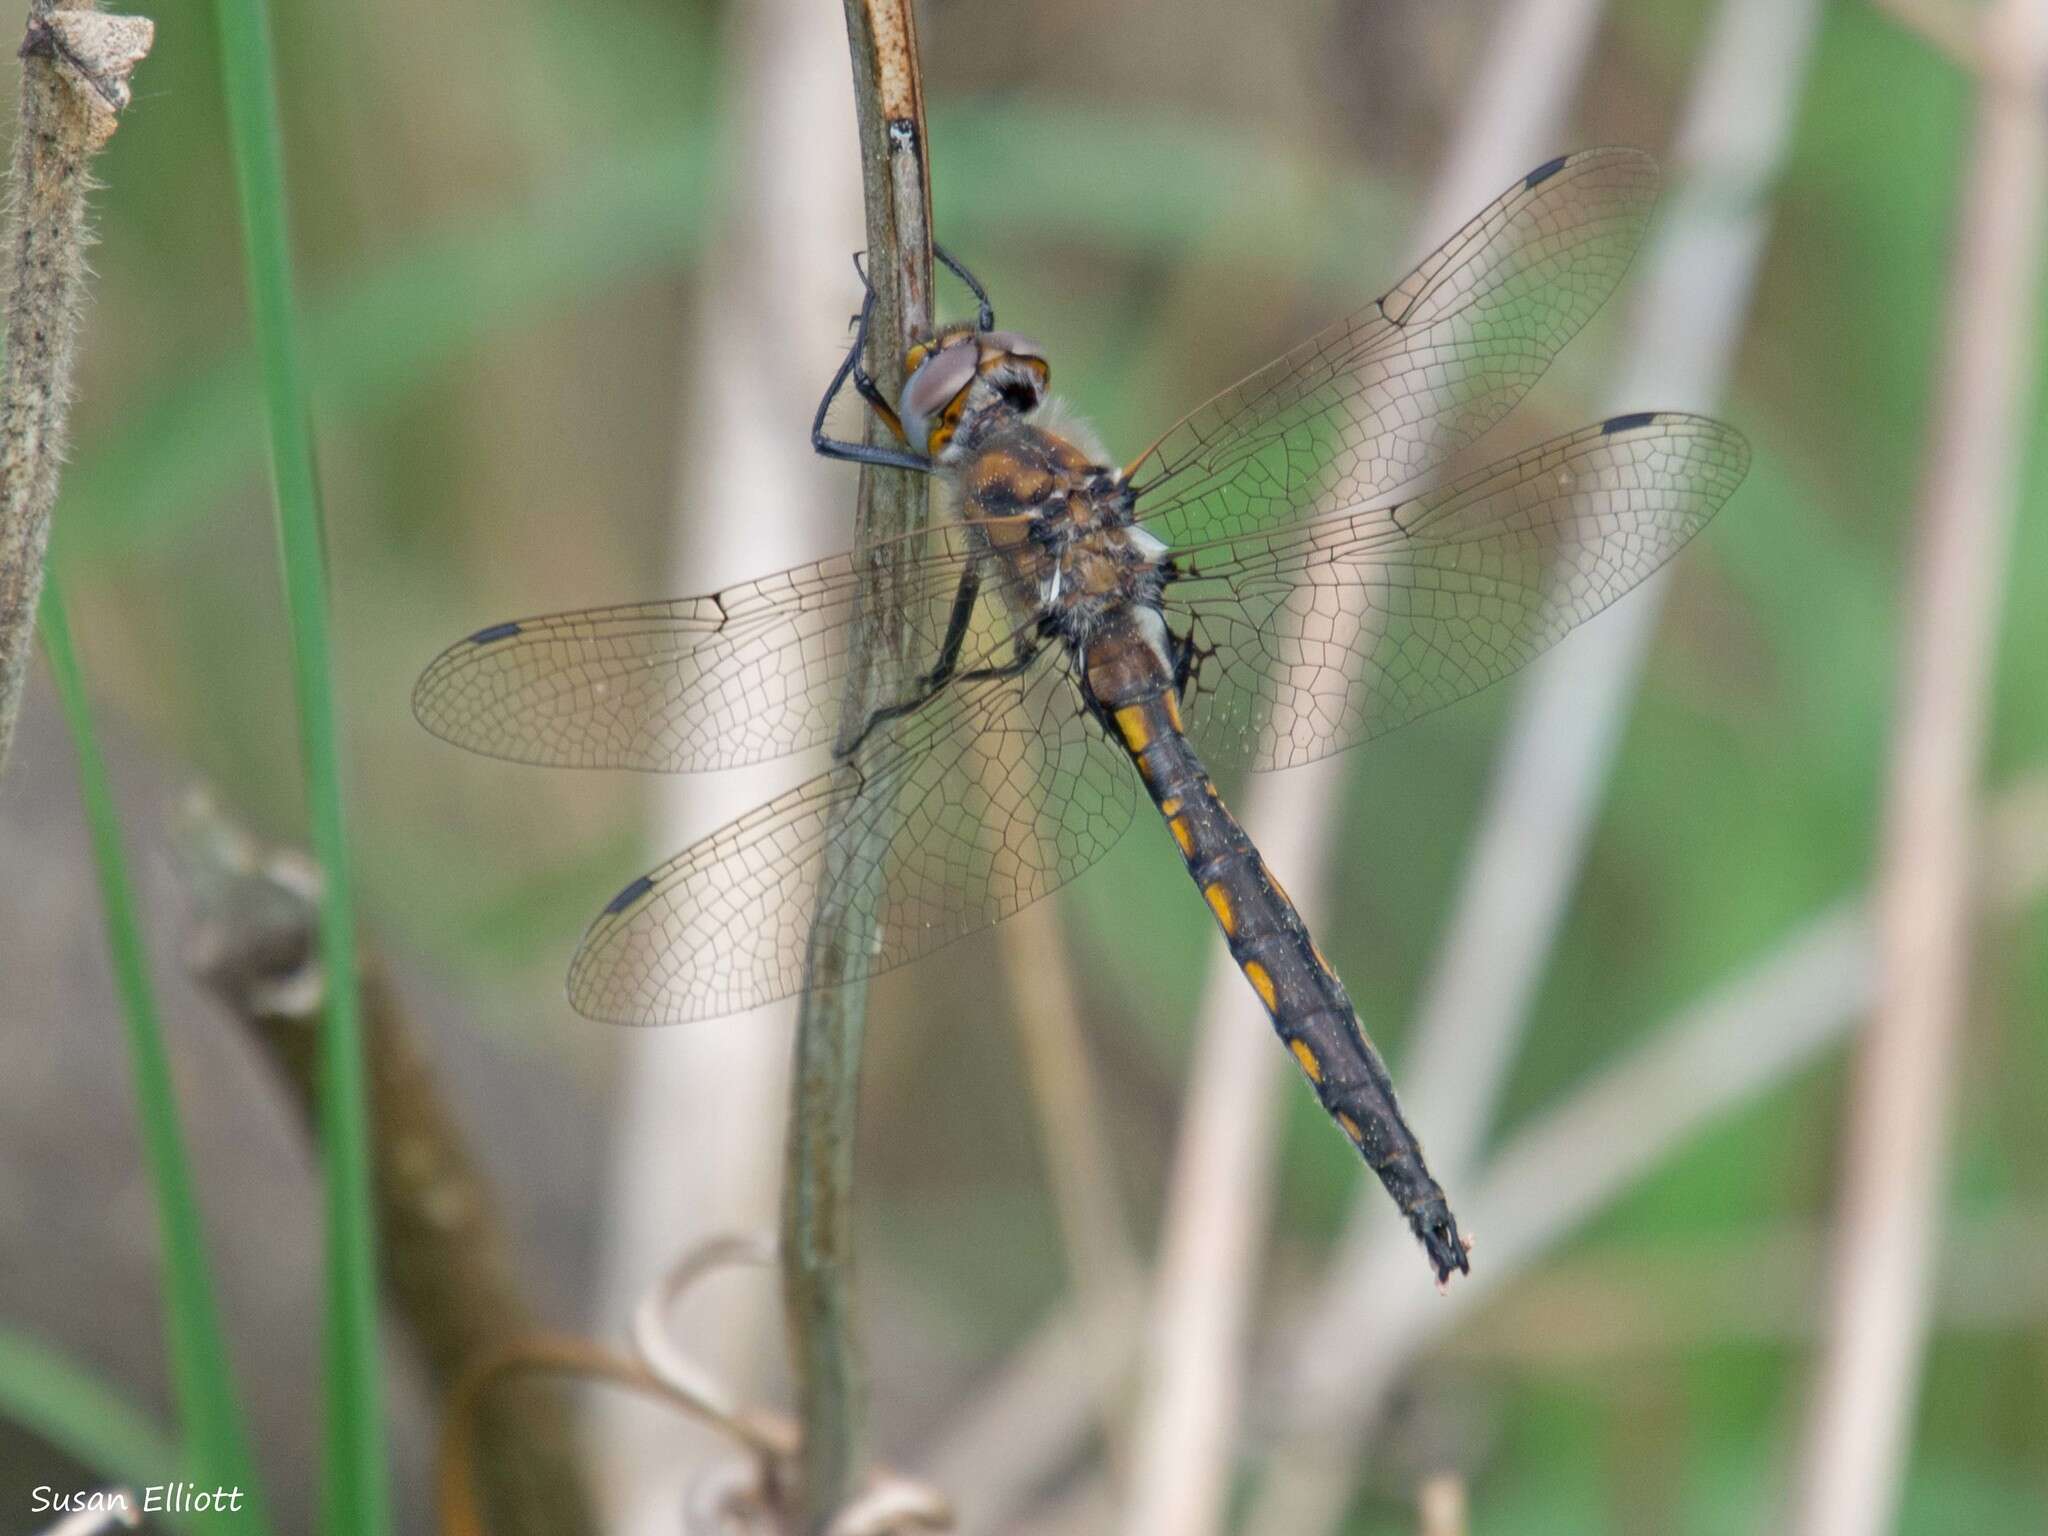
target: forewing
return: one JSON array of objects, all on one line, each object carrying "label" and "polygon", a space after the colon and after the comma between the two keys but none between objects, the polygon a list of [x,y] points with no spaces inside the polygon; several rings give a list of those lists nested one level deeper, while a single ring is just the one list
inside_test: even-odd
[{"label": "forewing", "polygon": [[[413,691],[414,711],[424,726],[449,741],[487,755],[540,765],[701,772],[763,761],[833,740],[863,582],[861,564],[853,555],[840,555],[705,596],[581,611],[492,625],[453,645],[429,665]],[[912,632],[914,670],[935,660],[962,574],[976,556],[965,528],[949,522],[923,533],[907,566],[903,612]]]},{"label": "forewing", "polygon": [[1129,766],[1087,716],[1057,654],[1047,653],[1021,678],[964,683],[900,725],[853,766],[821,775],[717,831],[621,892],[589,929],[571,965],[568,996],[579,1013],[609,1021],[648,1025],[719,1016],[790,996],[803,985],[810,927],[823,890],[844,902],[864,939],[840,974],[847,980],[895,967],[993,923],[1057,888],[1104,854],[1132,820],[1133,796]]},{"label": "forewing", "polygon": [[1659,182],[1654,160],[1638,150],[1605,147],[1562,158],[1529,173],[1374,304],[1317,335],[1202,406],[1178,424],[1137,468],[1141,515],[1167,543],[1184,544],[1282,524],[1326,506],[1366,503],[1409,484],[1475,440],[1508,413],[1615,288],[1640,241]]},{"label": "forewing", "polygon": [[1297,765],[1383,733],[1504,678],[1643,580],[1705,525],[1747,474],[1748,448],[1739,434],[1718,422],[1675,412],[1626,416],[1562,437],[1410,502],[1334,515],[1286,529],[1176,551],[1183,575],[1166,593],[1176,629],[1191,626],[1198,657],[1194,692],[1186,710],[1190,733],[1211,757],[1269,769]]}]

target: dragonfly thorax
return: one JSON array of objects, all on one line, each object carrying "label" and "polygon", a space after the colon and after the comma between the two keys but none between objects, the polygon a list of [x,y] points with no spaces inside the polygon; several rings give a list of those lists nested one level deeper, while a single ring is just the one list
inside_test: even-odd
[{"label": "dragonfly thorax", "polygon": [[1000,426],[1034,411],[1044,399],[1050,376],[1049,364],[1037,344],[1015,333],[956,326],[910,348],[905,359],[907,377],[897,405],[905,439],[941,463],[957,463],[970,448]]},{"label": "dragonfly thorax", "polygon": [[1000,422],[963,450],[953,467],[963,517],[979,531],[1006,570],[1006,587],[1021,620],[1030,609],[1079,652],[1107,616],[1132,605],[1156,607],[1165,579],[1167,546],[1134,522],[1135,496],[1120,472],[1097,462],[1097,455],[1064,435],[1029,421]]}]

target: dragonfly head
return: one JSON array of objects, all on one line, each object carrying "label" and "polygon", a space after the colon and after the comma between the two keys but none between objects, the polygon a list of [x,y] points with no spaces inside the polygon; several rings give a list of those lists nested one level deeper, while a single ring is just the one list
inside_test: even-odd
[{"label": "dragonfly head", "polygon": [[906,440],[942,463],[957,457],[961,440],[974,438],[978,427],[1002,415],[1024,415],[1039,406],[1049,385],[1050,366],[1038,344],[1009,331],[979,331],[967,326],[950,328],[911,347],[904,358],[907,378],[897,406]]}]

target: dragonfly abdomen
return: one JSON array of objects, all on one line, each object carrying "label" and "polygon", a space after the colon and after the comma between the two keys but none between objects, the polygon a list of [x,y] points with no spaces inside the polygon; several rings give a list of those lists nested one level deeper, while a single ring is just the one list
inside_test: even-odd
[{"label": "dragonfly abdomen", "polygon": [[1428,1171],[1420,1145],[1401,1114],[1390,1079],[1341,982],[1320,953],[1298,912],[1218,792],[1181,728],[1176,695],[1163,678],[1156,689],[1118,703],[1099,699],[1114,735],[1131,756],[1240,968],[1327,1112],[1364,1156],[1421,1240],[1440,1280],[1467,1268],[1466,1252],[1442,1190]]}]

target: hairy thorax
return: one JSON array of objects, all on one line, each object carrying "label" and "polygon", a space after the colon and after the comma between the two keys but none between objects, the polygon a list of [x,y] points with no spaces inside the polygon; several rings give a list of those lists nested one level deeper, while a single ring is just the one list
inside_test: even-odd
[{"label": "hairy thorax", "polygon": [[1134,496],[1123,476],[1066,436],[1017,418],[979,436],[954,465],[962,518],[978,529],[1003,568],[1006,594],[1018,623],[1041,620],[1079,653],[1110,617],[1132,606],[1156,611],[1163,578],[1164,545],[1133,522]]}]

